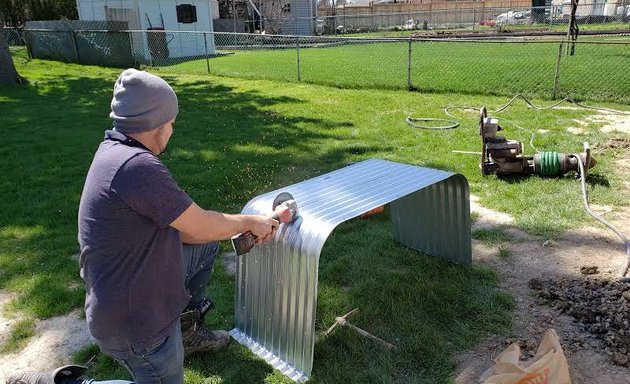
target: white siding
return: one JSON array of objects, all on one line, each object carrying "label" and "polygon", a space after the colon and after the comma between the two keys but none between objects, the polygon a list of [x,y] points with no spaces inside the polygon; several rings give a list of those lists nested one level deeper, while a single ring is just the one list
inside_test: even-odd
[{"label": "white siding", "polygon": [[314,35],[315,24],[313,6],[313,0],[293,0],[286,2],[291,4],[291,13],[283,13],[282,34],[296,35]]},{"label": "white siding", "polygon": [[77,8],[79,15],[79,20],[93,20],[100,21],[105,20],[105,0],[77,0]]},{"label": "white siding", "polygon": [[[76,0],[80,20],[106,20],[106,7],[112,9],[129,9],[138,10],[140,30],[146,30],[150,27],[162,27],[167,31],[182,31],[213,32],[213,13],[210,0]],[[206,40],[209,54],[214,54],[214,40],[210,34],[205,41],[203,34],[173,33],[167,33],[166,37],[168,44],[170,58],[201,56],[206,54]],[[177,22],[176,6],[180,4],[191,4],[196,6],[197,22],[186,24]],[[134,46],[142,46],[136,54],[149,60],[150,55],[146,39],[140,44],[134,43]],[[216,13],[218,18],[218,3]]]},{"label": "white siding", "polygon": [[[146,14],[151,20],[152,27],[163,27],[168,31],[180,31],[213,32],[211,8],[210,10],[210,0],[141,0],[140,5],[140,14],[145,15],[143,20],[141,20],[143,29],[147,29],[149,26]],[[167,39],[170,58],[198,56],[205,55],[206,51],[204,36],[197,33],[193,34],[183,33],[167,33]],[[180,4],[190,4],[196,6],[197,18],[197,23],[178,23],[177,19],[176,6]],[[211,35],[207,36],[208,53],[214,54],[214,40]]]},{"label": "white siding", "polygon": [[212,19],[217,19],[220,17],[218,0],[210,0],[210,7]]}]

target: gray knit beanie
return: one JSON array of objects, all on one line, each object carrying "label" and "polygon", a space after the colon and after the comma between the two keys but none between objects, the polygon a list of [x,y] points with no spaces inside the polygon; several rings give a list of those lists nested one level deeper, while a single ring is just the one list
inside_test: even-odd
[{"label": "gray knit beanie", "polygon": [[133,69],[127,69],[121,73],[114,86],[110,117],[113,121],[115,130],[123,133],[135,133],[153,130],[174,119],[178,113],[178,103],[176,94],[166,81],[157,76],[146,72]]}]

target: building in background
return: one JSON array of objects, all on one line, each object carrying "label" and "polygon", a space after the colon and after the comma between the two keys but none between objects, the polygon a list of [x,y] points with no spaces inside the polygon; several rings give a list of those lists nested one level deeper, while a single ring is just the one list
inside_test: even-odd
[{"label": "building in background", "polygon": [[246,21],[249,32],[271,34],[296,35],[314,35],[316,31],[317,21],[317,11],[316,0],[247,0],[247,4],[249,20]]},{"label": "building in background", "polygon": [[200,57],[215,53],[214,38],[198,33],[186,33],[190,32],[213,32],[213,2],[215,13],[218,8],[216,0],[187,0],[183,1],[173,0],[76,0],[79,20],[86,21],[118,21],[127,22],[129,30],[147,32],[130,34],[132,50],[138,62],[163,63],[173,59]]}]

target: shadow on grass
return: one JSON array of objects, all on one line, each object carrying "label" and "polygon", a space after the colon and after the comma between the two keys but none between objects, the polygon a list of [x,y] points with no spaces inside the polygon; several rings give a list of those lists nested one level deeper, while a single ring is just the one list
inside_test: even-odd
[{"label": "shadow on grass", "polygon": [[436,258],[403,247],[393,237],[388,213],[365,219],[355,219],[341,225],[333,233],[323,250],[320,260],[320,279],[316,325],[320,334],[333,324],[336,316],[340,316],[357,307],[361,311],[350,319],[352,323],[398,346],[400,350],[396,353],[389,352],[381,346],[357,335],[353,330],[338,328],[331,334],[316,343],[312,383],[376,383],[405,382],[440,383],[447,382],[454,367],[452,356],[455,352],[469,347],[490,332],[506,332],[510,327],[509,310],[512,305],[511,298],[497,289],[497,277],[487,270],[457,266]]},{"label": "shadow on grass", "polygon": [[[108,116],[113,80],[96,77],[67,78],[62,82],[45,83],[46,76],[38,85],[2,88],[3,101],[0,107],[0,131],[3,137],[3,145],[0,149],[0,186],[3,198],[0,202],[0,288],[20,293],[13,306],[40,318],[62,314],[82,305],[83,292],[77,264],[70,257],[79,251],[76,239],[76,218],[83,183],[93,155],[105,130],[112,126]],[[337,122],[298,116],[287,117],[268,111],[265,107],[281,104],[301,104],[300,100],[287,97],[266,97],[256,92],[236,92],[231,88],[206,82],[184,83],[173,82],[180,104],[180,112],[168,153],[162,158],[180,184],[202,206],[212,209],[236,212],[256,194],[279,186],[279,181],[293,181],[297,178],[335,168],[354,155],[354,147],[341,145],[337,129],[351,126],[349,122]],[[115,77],[116,72],[104,69],[109,77]]]},{"label": "shadow on grass", "polygon": [[594,173],[588,173],[586,179],[586,183],[591,186],[599,186],[603,187],[610,188],[610,182],[606,176],[600,174]]},{"label": "shadow on grass", "polygon": [[[586,183],[591,186],[599,186],[608,188],[610,187],[610,183],[607,177],[603,175],[595,173],[587,173]],[[527,176],[521,175],[497,175],[497,178],[502,181],[511,184],[517,184],[526,181],[532,177],[540,177],[542,176],[534,175]],[[555,179],[556,178],[571,178],[575,179],[577,176],[577,174],[573,172],[562,176],[547,176],[543,178]]]},{"label": "shadow on grass", "polygon": [[[342,328],[316,344],[313,382],[445,382],[453,367],[451,353],[467,346],[486,333],[507,328],[509,300],[495,290],[495,277],[486,271],[457,267],[403,248],[393,241],[386,216],[340,225],[322,254],[317,329],[324,330],[338,316],[357,306],[362,311],[352,322],[402,347],[400,355],[391,355]],[[76,219],[81,190],[93,154],[102,138],[102,131],[110,126],[108,116],[113,70],[100,77],[73,78],[28,87],[1,89],[6,100],[0,107],[0,128],[5,143],[0,149],[0,183],[4,195],[0,203],[0,288],[20,293],[13,307],[40,318],[62,314],[82,305],[84,295],[77,264],[70,256],[77,253]],[[368,144],[347,137],[352,123],[303,116],[299,113],[303,100],[289,97],[267,97],[256,91],[243,92],[208,82],[173,82],[181,107],[168,153],[162,158],[180,184],[203,207],[236,213],[255,195],[338,168],[371,155],[395,150],[388,143]],[[229,383],[265,382],[278,383],[290,382],[235,343],[226,352],[212,356],[194,356],[185,363],[187,384],[214,381]],[[211,326],[226,329],[233,324],[233,278],[218,268],[210,288],[218,307],[207,321]],[[111,359],[103,357],[93,371],[99,378],[128,377]],[[270,106],[284,106],[293,113],[279,113]],[[98,353],[93,346],[83,354]]]}]

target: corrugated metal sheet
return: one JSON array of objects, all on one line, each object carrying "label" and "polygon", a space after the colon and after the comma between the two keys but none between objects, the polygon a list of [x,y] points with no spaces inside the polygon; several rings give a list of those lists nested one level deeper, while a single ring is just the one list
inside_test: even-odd
[{"label": "corrugated metal sheet", "polygon": [[459,174],[376,159],[372,159],[256,197],[245,206],[242,213],[255,214],[269,214],[274,198],[282,191],[290,192],[296,199],[301,214],[293,223],[281,226],[274,242],[255,246],[250,253],[239,257],[237,261],[236,301],[235,308],[236,326],[230,333],[238,342],[245,345],[275,368],[296,381],[304,381],[309,377],[313,362],[319,255],[326,240],[336,226],[381,205],[391,203],[391,215],[397,238],[403,245],[468,266],[471,262],[469,191],[466,179]]}]

